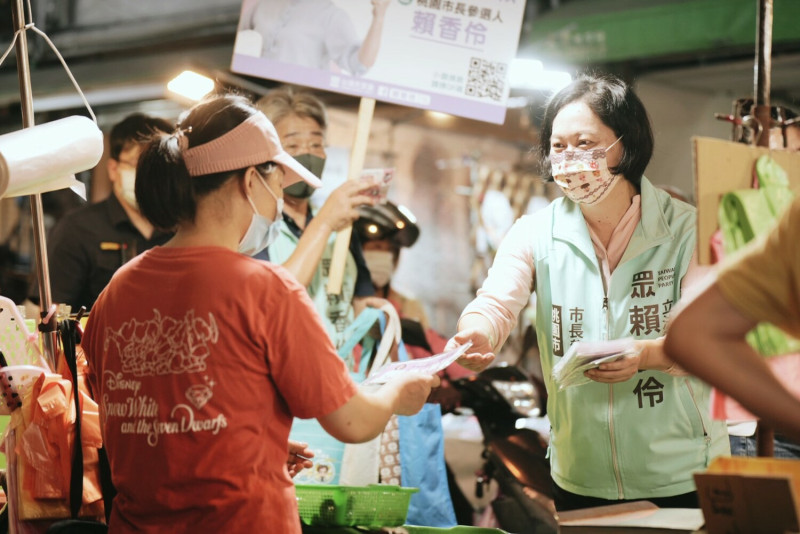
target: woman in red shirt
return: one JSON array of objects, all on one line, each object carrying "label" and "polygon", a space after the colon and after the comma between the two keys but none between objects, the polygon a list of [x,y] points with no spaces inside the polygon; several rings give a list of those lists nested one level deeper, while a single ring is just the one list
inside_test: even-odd
[{"label": "woman in red shirt", "polygon": [[175,134],[154,139],[140,157],[135,192],[142,213],[158,228],[177,230],[172,240],[133,259],[116,273],[93,307],[82,343],[90,364],[116,491],[110,523],[110,532],[249,532],[263,530],[285,533],[300,532],[294,489],[287,469],[288,437],[292,417],[316,418],[331,435],[345,442],[367,441],[381,432],[391,414],[410,415],[420,410],[437,378],[411,374],[370,394],[357,389],[336,353],[304,288],[282,267],[247,257],[265,248],[276,233],[283,188],[300,179],[318,187],[319,181],[283,151],[273,125],[243,97],[222,96],[198,104],[183,117]]}]

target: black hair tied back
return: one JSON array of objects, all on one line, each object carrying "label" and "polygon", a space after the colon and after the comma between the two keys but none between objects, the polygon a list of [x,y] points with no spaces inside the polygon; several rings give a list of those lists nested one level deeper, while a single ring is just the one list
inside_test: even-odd
[{"label": "black hair tied back", "polygon": [[162,134],[149,143],[139,159],[135,191],[140,211],[155,227],[164,230],[174,230],[181,222],[194,221],[198,200],[220,188],[225,182],[235,176],[243,176],[244,169],[191,177],[183,160],[183,151],[212,141],[232,130],[258,111],[247,98],[234,95],[222,95],[210,98],[196,105],[184,115],[173,134]]},{"label": "black hair tied back", "polygon": [[177,134],[161,134],[149,143],[139,159],[135,189],[136,196],[140,211],[155,227],[164,230],[173,230],[181,220],[194,220],[195,208],[192,180],[184,163],[180,141]]}]

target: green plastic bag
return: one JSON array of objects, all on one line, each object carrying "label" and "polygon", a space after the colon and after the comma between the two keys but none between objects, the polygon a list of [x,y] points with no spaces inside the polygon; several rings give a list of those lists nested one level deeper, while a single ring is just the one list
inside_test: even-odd
[{"label": "green plastic bag", "polygon": [[[756,237],[767,233],[775,224],[794,199],[786,173],[771,157],[764,155],[756,161],[755,168],[756,188],[730,192],[723,195],[719,205],[718,216],[725,254],[730,254],[740,249]],[[761,323],[748,334],[747,339],[753,348],[763,356],[768,357],[800,352],[800,340],[790,337],[778,328],[768,323]]]}]

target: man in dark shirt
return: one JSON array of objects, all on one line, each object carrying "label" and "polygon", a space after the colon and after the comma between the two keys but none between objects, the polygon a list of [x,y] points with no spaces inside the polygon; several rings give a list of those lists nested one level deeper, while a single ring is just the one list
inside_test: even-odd
[{"label": "man in dark shirt", "polygon": [[79,208],[63,217],[52,230],[48,240],[48,252],[52,297],[53,302],[67,304],[75,311],[81,306],[90,309],[117,269],[136,255],[148,249],[165,243],[172,235],[157,231],[139,212],[134,193],[135,172],[138,159],[149,137],[160,132],[169,132],[172,128],[165,120],[138,113],[129,116],[112,128],[109,138],[110,151],[107,168],[113,191],[106,200]]}]

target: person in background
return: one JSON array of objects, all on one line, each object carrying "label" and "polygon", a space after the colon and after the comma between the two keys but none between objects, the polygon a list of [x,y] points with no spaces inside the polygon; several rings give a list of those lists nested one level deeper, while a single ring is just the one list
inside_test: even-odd
[{"label": "person in background", "polygon": [[[401,318],[403,329],[403,339],[412,358],[427,357],[444,351],[447,339],[431,328],[423,303],[417,299],[401,293],[394,288],[391,282],[398,265],[403,248],[412,247],[417,240],[420,232],[414,215],[407,207],[388,201],[374,205],[359,207],[360,216],[353,226],[358,235],[364,250],[364,256],[377,296],[385,299],[392,303]],[[449,378],[459,378],[473,373],[455,363],[447,369]],[[443,392],[442,387],[436,392]]]},{"label": "person in background", "polygon": [[[348,13],[329,0],[262,0],[253,3],[250,7],[244,7],[239,27],[239,32],[254,31],[258,37],[254,43],[256,48],[246,53],[278,61],[316,69],[328,70],[333,66],[353,75],[362,75],[374,65],[379,52],[386,12],[391,0],[371,0],[372,20],[363,41],[359,39]],[[237,49],[242,51],[241,34],[237,39]]]},{"label": "person in background", "polygon": [[112,184],[112,193],[103,201],[82,207],[61,218],[48,236],[48,255],[52,297],[54,303],[67,304],[76,312],[82,305],[91,310],[99,294],[120,267],[138,254],[166,242],[172,236],[169,231],[157,230],[140,212],[134,192],[138,159],[148,139],[155,134],[170,131],[173,127],[165,120],[136,112],[112,127],[109,137],[109,157],[107,161],[108,176]]},{"label": "person in background", "polygon": [[117,492],[112,509],[109,532],[245,532],[261,529],[290,534],[301,532],[291,474],[309,463],[286,458],[305,449],[287,442],[293,417],[317,418],[325,430],[343,442],[363,442],[380,434],[392,414],[410,415],[419,411],[438,378],[409,373],[369,393],[358,388],[341,362],[304,288],[281,266],[251,258],[274,239],[280,224],[283,180],[303,180],[314,188],[320,181],[284,151],[272,123],[244,97],[218,96],[197,104],[182,117],[174,135],[163,134],[148,145],[139,161],[136,195],[142,214],[157,228],[176,228],[176,234],[163,246],[153,248],[123,266],[99,296],[88,321],[82,342],[90,368],[90,382],[100,402],[102,431]]},{"label": "person in background", "polygon": [[[668,310],[694,281],[696,209],[655,188],[643,175],[653,151],[653,134],[643,103],[626,83],[612,76],[582,75],[554,95],[546,106],[538,148],[545,176],[551,177],[566,195],[542,210],[518,220],[502,241],[485,283],[462,314],[451,346],[473,341],[466,363],[479,371],[504,342],[534,290],[537,297],[536,329],[548,395],[547,411],[551,424],[550,457],[555,506],[560,511],[644,499],[663,507],[698,507],[693,473],[706,467],[713,457],[730,452],[724,423],[709,419],[710,387],[681,371],[662,351]],[[559,388],[552,378],[552,368],[575,342],[623,339],[632,336],[641,352],[635,356],[603,364],[585,373],[592,381],[578,387]]]},{"label": "person in background", "polygon": [[[269,259],[286,267],[307,290],[337,347],[344,341],[343,333],[355,316],[369,303],[375,292],[356,231],[352,233],[341,292],[335,296],[326,293],[336,233],[350,225],[359,217],[359,205],[372,204],[373,198],[362,193],[365,183],[357,180],[346,182],[334,190],[316,214],[311,208],[308,200],[315,189],[305,182],[288,180],[284,185],[284,206],[279,235],[267,250]],[[325,145],[327,114],[323,103],[310,93],[297,92],[290,88],[278,88],[263,96],[256,104],[274,124],[285,150],[319,178],[322,174],[326,158]],[[372,305],[380,308],[381,302],[372,301]]]},{"label": "person in background", "polygon": [[419,230],[414,216],[408,208],[386,201],[385,203],[359,207],[360,216],[353,226],[362,244],[364,257],[377,296],[389,300],[397,310],[400,316],[416,321],[425,329],[430,327],[424,307],[420,301],[397,292],[391,285],[391,279],[398,265],[401,249],[412,246],[419,237]]},{"label": "person in background", "polygon": [[[392,286],[391,281],[398,264],[402,249],[413,246],[418,239],[420,231],[414,215],[407,207],[388,202],[359,208],[360,216],[353,226],[363,245],[365,258],[377,296],[387,299],[396,309],[401,320],[402,338],[410,358],[425,358],[444,351],[447,339],[431,328],[422,302],[399,292]],[[441,410],[446,413],[452,411],[461,400],[458,392],[448,382],[474,373],[455,363],[439,373],[441,385],[432,392],[427,402],[441,404]],[[472,524],[474,510],[458,485],[450,466],[446,463],[447,480],[451,498],[458,524]]]},{"label": "person in background", "polygon": [[[790,393],[776,378],[765,362],[746,341],[746,334],[760,322],[770,322],[796,337],[800,336],[800,199],[796,199],[770,233],[756,238],[743,249],[721,263],[716,274],[689,300],[684,302],[677,308],[666,339],[665,350],[668,356],[684,368],[737,400],[752,413],[785,434],[784,446],[790,446],[789,454],[797,450],[795,443],[800,443],[800,400]],[[776,441],[776,455],[782,449]]]}]

